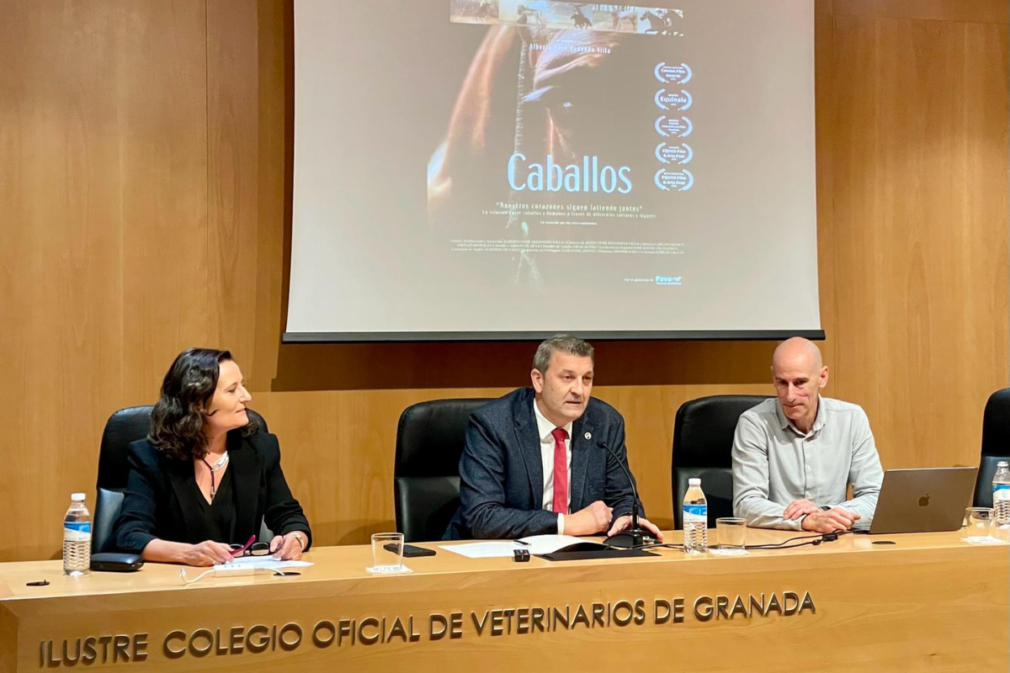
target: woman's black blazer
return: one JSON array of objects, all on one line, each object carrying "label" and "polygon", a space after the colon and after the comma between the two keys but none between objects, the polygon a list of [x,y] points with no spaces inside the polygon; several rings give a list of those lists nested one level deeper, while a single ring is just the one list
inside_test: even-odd
[{"label": "woman's black blazer", "polygon": [[[206,521],[195,505],[199,504],[193,497],[203,497],[195,489],[195,479],[192,461],[175,459],[158,450],[146,439],[131,443],[128,450],[130,471],[121,513],[115,525],[115,544],[122,551],[138,553],[153,539],[195,544],[210,539]],[[261,520],[277,535],[300,530],[307,535],[311,546],[311,532],[302,508],[291,494],[280,465],[279,443],[275,435],[261,432],[243,438],[236,430],[228,435],[229,466],[235,498],[235,539],[244,543],[250,536],[259,535]]]}]

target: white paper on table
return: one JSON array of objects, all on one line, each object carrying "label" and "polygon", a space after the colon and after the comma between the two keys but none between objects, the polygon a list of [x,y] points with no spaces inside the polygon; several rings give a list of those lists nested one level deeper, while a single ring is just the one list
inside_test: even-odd
[{"label": "white paper on table", "polygon": [[384,575],[407,574],[414,572],[408,567],[401,564],[400,569],[392,570],[387,567],[380,568],[370,567],[366,567],[365,570],[371,574],[376,575]]},{"label": "white paper on table", "polygon": [[511,541],[497,541],[481,542],[453,545],[440,545],[440,548],[471,558],[485,558],[512,557],[515,550],[527,550],[532,555],[541,555],[553,553],[574,544],[582,543],[587,541],[577,537],[565,535],[537,535],[519,539],[521,542]]},{"label": "white paper on table", "polygon": [[482,542],[451,545],[440,545],[439,548],[470,558],[482,558],[513,557],[513,550],[527,548],[512,541],[501,542],[497,541],[495,542]]},{"label": "white paper on table", "polygon": [[306,561],[283,561],[277,560],[270,556],[263,557],[249,556],[246,556],[234,559],[229,563],[215,565],[213,570],[225,572],[250,571],[259,569],[276,570],[281,570],[287,568],[308,567],[314,564]]},{"label": "white paper on table", "polygon": [[571,545],[592,542],[574,536],[566,535],[547,534],[543,535],[530,536],[525,538],[521,538],[519,542],[524,542],[528,544],[517,547],[527,549],[531,555],[539,555],[550,554],[561,550]]}]

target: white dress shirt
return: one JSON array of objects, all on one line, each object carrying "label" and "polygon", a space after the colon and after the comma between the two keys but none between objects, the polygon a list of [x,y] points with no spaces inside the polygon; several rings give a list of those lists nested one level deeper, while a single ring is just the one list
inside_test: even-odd
[{"label": "white dress shirt", "polygon": [[[542,508],[549,511],[553,510],[554,466],[555,439],[552,433],[557,427],[543,415],[539,408],[538,402],[534,400],[534,410],[539,433],[543,472],[543,491]],[[571,491],[571,462],[572,458],[571,445],[571,438],[573,423],[571,422],[561,427],[568,433],[565,442],[569,492],[569,504]],[[564,514],[558,514],[558,534],[564,534]]]}]

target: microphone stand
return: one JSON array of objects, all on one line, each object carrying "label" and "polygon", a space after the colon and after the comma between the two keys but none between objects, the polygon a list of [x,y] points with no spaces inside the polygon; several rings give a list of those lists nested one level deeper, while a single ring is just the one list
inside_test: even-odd
[{"label": "microphone stand", "polygon": [[631,516],[632,520],[629,528],[607,538],[604,543],[612,547],[629,548],[641,546],[651,539],[650,533],[640,527],[639,516],[639,499],[635,483],[629,471],[617,453],[604,443],[600,445],[612,455],[624,472],[633,492],[633,500]]}]

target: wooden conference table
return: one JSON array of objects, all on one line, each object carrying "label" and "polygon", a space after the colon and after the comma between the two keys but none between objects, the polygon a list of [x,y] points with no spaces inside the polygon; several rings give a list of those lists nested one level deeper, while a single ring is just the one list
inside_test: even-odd
[{"label": "wooden conference table", "polygon": [[[93,573],[82,578],[64,578],[59,560],[0,564],[0,672],[52,670],[73,667],[133,671],[439,671],[627,671],[631,665],[669,671],[1008,671],[1010,549],[1009,545],[968,545],[955,532],[870,537],[849,535],[817,547],[755,552],[743,557],[687,557],[681,552],[663,549],[656,558],[551,562],[536,557],[524,565],[509,559],[470,559],[441,550],[433,557],[407,559],[412,574],[373,577],[363,569],[372,562],[369,546],[319,548],[306,555],[314,564],[297,577],[248,576],[224,578],[213,575],[184,586],[177,566],[150,564],[133,574]],[[784,540],[790,533],[750,530],[748,544]],[[46,578],[49,586],[25,586]]]}]

